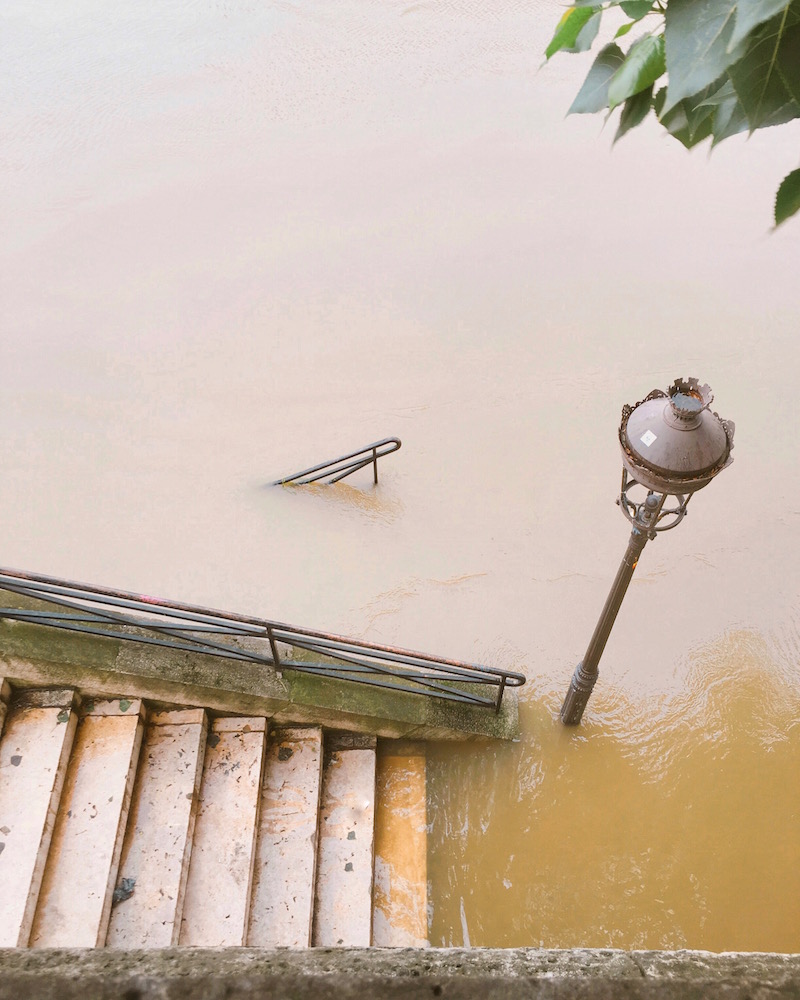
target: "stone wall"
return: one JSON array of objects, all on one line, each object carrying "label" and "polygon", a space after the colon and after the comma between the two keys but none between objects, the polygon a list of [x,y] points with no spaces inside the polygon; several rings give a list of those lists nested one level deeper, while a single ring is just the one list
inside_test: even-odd
[{"label": "stone wall", "polygon": [[421,1000],[438,997],[448,1000],[538,1000],[626,998],[662,998],[666,1000],[771,1000],[800,997],[800,955],[597,950],[481,949],[327,949],[268,951],[234,948],[222,950],[198,949],[128,952],[110,950],[0,950],[0,1000],[118,1000],[234,1000],[280,998],[302,1000]]}]

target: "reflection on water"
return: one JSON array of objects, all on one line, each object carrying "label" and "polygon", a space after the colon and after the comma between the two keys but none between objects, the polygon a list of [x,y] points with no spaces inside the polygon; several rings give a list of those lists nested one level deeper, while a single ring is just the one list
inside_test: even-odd
[{"label": "reflection on water", "polygon": [[355,487],[343,482],[329,485],[314,483],[297,487],[287,486],[282,488],[313,496],[321,502],[335,505],[348,513],[360,513],[367,521],[391,523],[399,518],[403,512],[403,504],[399,497],[383,491],[378,487],[367,489]]},{"label": "reflection on water", "polygon": [[[796,125],[691,155],[647,129],[614,147],[585,116],[563,119],[588,62],[558,57],[536,72],[560,7],[554,0],[387,2],[156,4],[8,0],[0,53],[10,88],[2,128],[0,244],[3,564],[219,607],[524,672],[521,744],[496,748],[437,747],[429,770],[432,942],[800,950],[800,684],[800,480],[797,456],[797,224],[766,237],[772,191],[796,162]],[[694,501],[685,523],[646,548],[602,661],[599,681],[579,731],[563,729],[557,712],[624,550],[628,527],[612,503],[620,476],[616,429],[621,405],[691,374],[710,381],[723,412],[737,421],[736,463]],[[354,478],[333,488],[263,489],[302,455],[335,454],[395,432],[404,448],[377,485]]]}]

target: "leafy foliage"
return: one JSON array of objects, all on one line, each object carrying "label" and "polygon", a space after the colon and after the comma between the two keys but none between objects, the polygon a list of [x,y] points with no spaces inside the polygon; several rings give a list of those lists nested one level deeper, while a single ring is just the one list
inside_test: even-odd
[{"label": "leafy foliage", "polygon": [[[661,125],[688,149],[710,137],[712,145],[741,132],[785,123],[800,116],[800,0],[603,0],[572,0],[545,53],[548,60],[559,51],[574,52],[587,51],[595,41],[603,12],[617,6],[627,19],[615,34],[615,41],[601,48],[568,113],[595,113],[622,107],[615,142],[653,113]],[[775,205],[776,227],[800,210],[800,168],[787,175],[779,188]],[[644,29],[624,51],[616,43],[635,28]]]}]

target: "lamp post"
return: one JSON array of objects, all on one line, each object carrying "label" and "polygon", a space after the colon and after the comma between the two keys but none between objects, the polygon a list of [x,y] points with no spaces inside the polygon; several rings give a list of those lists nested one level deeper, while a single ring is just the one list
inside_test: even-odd
[{"label": "lamp post", "polygon": [[[559,716],[565,725],[578,725],[598,676],[598,664],[640,556],[648,540],[655,539],[657,533],[675,527],[686,515],[689,499],[732,462],[734,424],[709,411],[714,396],[708,385],[701,385],[696,378],[675,380],[666,393],[655,389],[643,400],[633,406],[624,405],[618,433],[623,463],[621,492],[617,502],[632,527],[626,551],[584,657],[575,670]],[[646,491],[644,498],[638,500],[628,494],[639,486]]]}]

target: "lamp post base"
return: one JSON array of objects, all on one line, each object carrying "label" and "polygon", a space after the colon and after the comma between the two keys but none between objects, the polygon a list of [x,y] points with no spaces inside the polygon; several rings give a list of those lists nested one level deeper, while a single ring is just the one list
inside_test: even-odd
[{"label": "lamp post base", "polygon": [[574,673],[560,713],[561,721],[566,725],[579,725],[581,718],[598,676],[598,672],[589,673],[584,671],[583,662],[579,662]]}]

